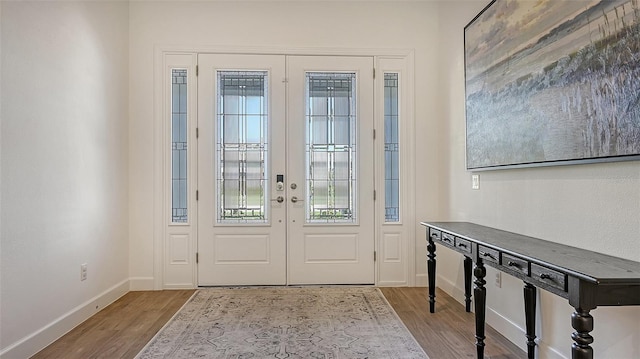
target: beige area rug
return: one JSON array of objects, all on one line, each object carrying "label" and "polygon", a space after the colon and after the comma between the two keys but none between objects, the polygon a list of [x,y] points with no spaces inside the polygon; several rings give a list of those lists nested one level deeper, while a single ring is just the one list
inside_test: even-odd
[{"label": "beige area rug", "polygon": [[367,287],[257,287],[253,288],[216,288],[199,290],[136,357],[140,359],[155,358],[207,358],[244,359],[255,358],[372,359],[380,358],[399,359],[429,359],[377,288]]}]

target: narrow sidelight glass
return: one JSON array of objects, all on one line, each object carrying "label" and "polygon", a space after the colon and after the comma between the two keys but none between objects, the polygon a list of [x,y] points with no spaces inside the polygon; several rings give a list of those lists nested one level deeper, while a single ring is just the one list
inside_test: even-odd
[{"label": "narrow sidelight glass", "polygon": [[187,74],[187,69],[172,69],[171,76],[171,147],[172,154],[171,159],[171,196],[172,200],[171,219],[172,223],[186,223],[188,220],[188,204],[187,147],[187,118],[188,114]]},{"label": "narrow sidelight glass", "polygon": [[384,133],[385,187],[385,222],[398,222],[400,218],[399,203],[400,192],[399,187],[399,147],[398,124],[399,119],[398,100],[398,73],[384,73]]}]

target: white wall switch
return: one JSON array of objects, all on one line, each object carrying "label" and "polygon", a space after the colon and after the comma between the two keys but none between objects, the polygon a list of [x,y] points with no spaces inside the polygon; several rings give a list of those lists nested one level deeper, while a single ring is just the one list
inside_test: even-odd
[{"label": "white wall switch", "polygon": [[83,281],[87,279],[87,263],[83,263],[85,264],[81,264],[81,275],[80,280]]},{"label": "white wall switch", "polygon": [[472,177],[472,189],[477,190],[479,189],[479,175],[475,174],[473,174]]}]

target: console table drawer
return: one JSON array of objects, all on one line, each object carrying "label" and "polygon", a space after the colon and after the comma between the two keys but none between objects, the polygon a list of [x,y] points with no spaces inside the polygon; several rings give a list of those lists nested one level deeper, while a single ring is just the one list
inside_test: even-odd
[{"label": "console table drawer", "polygon": [[478,258],[484,260],[482,261],[487,261],[499,264],[499,251],[498,251],[494,249],[482,246],[478,246]]},{"label": "console table drawer", "polygon": [[471,253],[471,242],[467,240],[457,237],[455,239],[455,246],[458,250],[462,252]]},{"label": "console table drawer", "polygon": [[540,282],[559,289],[566,292],[566,287],[565,274],[556,271],[534,263],[531,263],[531,277],[536,280]]},{"label": "console table drawer", "polygon": [[502,267],[506,268],[507,270],[514,271],[521,273],[528,277],[529,273],[529,263],[525,260],[508,254],[502,253]]},{"label": "console table drawer", "polygon": [[431,228],[429,230],[429,235],[432,240],[440,240],[441,238],[441,231]]},{"label": "console table drawer", "polygon": [[442,233],[442,235],[441,242],[446,245],[452,247],[456,246],[455,245],[455,238],[453,235],[446,233]]}]

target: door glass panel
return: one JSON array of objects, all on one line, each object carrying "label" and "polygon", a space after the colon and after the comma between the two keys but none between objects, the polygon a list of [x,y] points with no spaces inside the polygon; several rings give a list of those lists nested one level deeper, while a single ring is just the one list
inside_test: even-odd
[{"label": "door glass panel", "polygon": [[265,223],[268,219],[265,203],[268,193],[267,163],[268,153],[268,98],[268,74],[264,71],[217,71],[217,96],[217,122],[216,167],[218,171],[217,182],[218,223]]},{"label": "door glass panel", "polygon": [[399,222],[399,150],[398,127],[399,112],[398,109],[398,73],[384,73],[384,111],[385,115],[384,120],[385,130],[384,134],[385,156],[385,222]]},{"label": "door glass panel", "polygon": [[186,223],[188,219],[187,214],[187,130],[187,69],[172,69],[171,77],[171,149],[172,153],[171,160],[171,188],[172,208],[171,223]]},{"label": "door glass panel", "polygon": [[307,197],[306,216],[307,223],[353,223],[356,219],[356,122],[356,73],[331,73],[309,72],[306,75],[306,190]]}]

